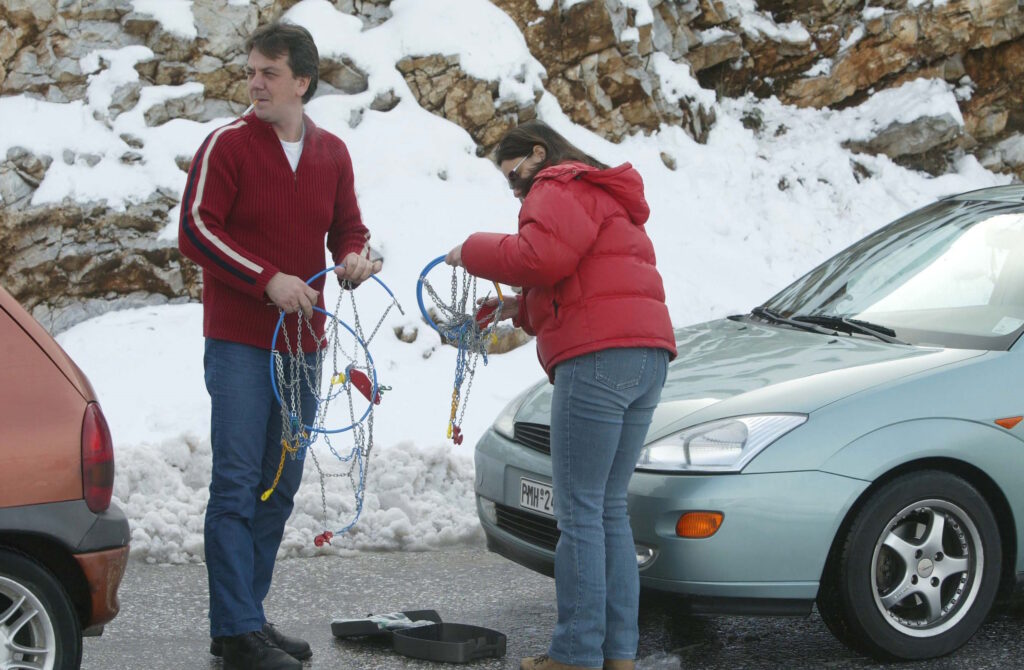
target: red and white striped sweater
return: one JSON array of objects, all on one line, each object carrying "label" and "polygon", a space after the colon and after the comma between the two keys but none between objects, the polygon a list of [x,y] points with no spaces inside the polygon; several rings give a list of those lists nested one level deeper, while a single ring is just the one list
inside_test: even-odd
[{"label": "red and white striped sweater", "polygon": [[[264,292],[267,284],[278,271],[306,279],[325,268],[324,241],[336,264],[350,252],[365,253],[370,235],[362,221],[355,195],[351,160],[344,142],[305,119],[305,139],[300,160],[294,174],[273,127],[250,114],[209,134],[193,158],[182,202],[178,239],[181,252],[203,268],[204,336],[269,349],[279,313]],[[316,313],[314,323],[318,337],[323,331],[324,315]],[[303,347],[307,352],[316,348],[308,333],[304,334]],[[289,336],[295,343],[295,315],[289,316]],[[312,286],[321,293],[318,306],[323,307],[323,277]]]}]

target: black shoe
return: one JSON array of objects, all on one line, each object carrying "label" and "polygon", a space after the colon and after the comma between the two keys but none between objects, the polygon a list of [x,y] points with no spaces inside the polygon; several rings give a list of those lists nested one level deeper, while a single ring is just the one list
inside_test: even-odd
[{"label": "black shoe", "polygon": [[[309,644],[305,641],[300,639],[283,635],[271,623],[266,623],[263,628],[263,633],[277,646],[294,658],[304,660],[312,657],[312,651]],[[211,638],[210,653],[217,657],[223,657],[223,641],[227,638],[221,637]]]},{"label": "black shoe", "polygon": [[278,631],[270,622],[264,624],[263,628],[263,632],[274,644],[294,658],[300,660],[305,660],[311,658],[313,654],[308,642],[299,638],[287,636]]},{"label": "black shoe", "polygon": [[222,638],[222,649],[225,670],[301,670],[302,663],[288,654],[272,642],[264,632],[256,631],[240,635]]}]

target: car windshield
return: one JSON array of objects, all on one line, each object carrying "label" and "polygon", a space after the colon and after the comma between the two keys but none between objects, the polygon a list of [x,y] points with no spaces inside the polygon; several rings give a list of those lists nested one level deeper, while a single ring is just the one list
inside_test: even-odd
[{"label": "car windshield", "polygon": [[1024,204],[984,201],[945,200],[915,211],[863,239],[807,274],[764,304],[763,309],[787,319],[819,318],[819,324],[830,320],[842,325],[842,319],[855,320],[893,332],[898,340],[916,345],[993,350],[1008,350],[1024,329]]}]

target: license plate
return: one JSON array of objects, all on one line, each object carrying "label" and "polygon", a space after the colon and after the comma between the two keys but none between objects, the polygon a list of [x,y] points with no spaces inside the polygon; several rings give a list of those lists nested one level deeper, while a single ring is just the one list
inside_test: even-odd
[{"label": "license plate", "polygon": [[554,516],[554,505],[553,490],[551,486],[546,484],[521,477],[520,505],[524,508],[539,512],[546,515]]}]

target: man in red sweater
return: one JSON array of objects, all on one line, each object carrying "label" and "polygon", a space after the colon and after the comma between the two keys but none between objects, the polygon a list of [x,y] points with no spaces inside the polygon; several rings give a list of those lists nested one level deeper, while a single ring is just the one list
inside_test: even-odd
[{"label": "man in red sweater", "polygon": [[[205,548],[210,594],[211,653],[224,657],[225,667],[252,670],[287,670],[313,655],[307,642],[280,634],[266,619],[263,608],[282,535],[301,477],[303,461],[288,459],[274,494],[265,502],[258,497],[273,482],[280,456],[281,412],[269,380],[269,348],[280,309],[290,314],[284,324],[295,343],[298,310],[311,317],[318,336],[323,334],[324,316],[312,308],[322,305],[323,277],[309,287],[303,280],[325,267],[324,238],[340,279],[358,284],[380,269],[380,262],[369,260],[368,234],[357,205],[350,154],[341,139],[316,127],[304,113],[304,104],[314,95],[318,79],[319,53],[308,31],[296,25],[275,23],[261,28],[248,39],[247,79],[253,111],[210,134],[193,158],[182,202],[179,235],[180,251],[203,268],[205,379],[211,398],[212,475],[205,524]],[[315,402],[307,388],[302,399],[303,423],[312,424]],[[316,345],[308,335],[302,339],[307,356],[315,356]]]}]

